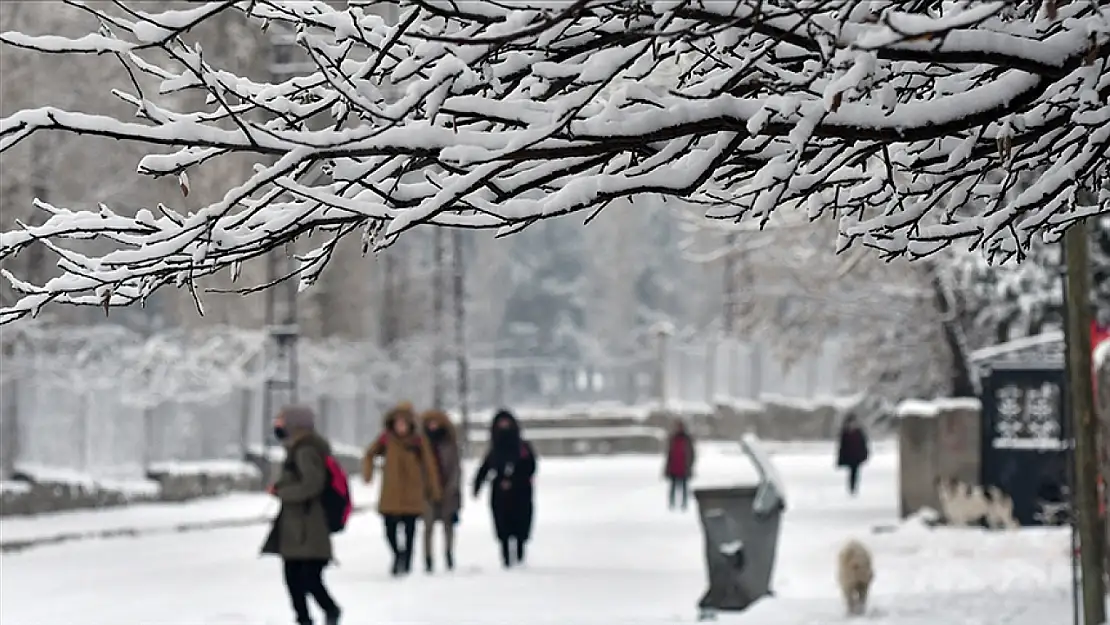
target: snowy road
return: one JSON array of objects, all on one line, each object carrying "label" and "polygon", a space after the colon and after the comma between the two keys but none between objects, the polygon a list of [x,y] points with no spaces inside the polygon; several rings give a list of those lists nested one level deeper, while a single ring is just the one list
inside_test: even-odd
[{"label": "snowy road", "polygon": [[[536,535],[527,568],[504,573],[499,567],[484,502],[467,501],[458,544],[459,572],[394,580],[385,575],[388,561],[376,515],[360,515],[337,543],[341,566],[328,572],[335,594],[346,609],[345,624],[590,624],[691,622],[704,582],[700,535],[693,513],[666,512],[658,458],[616,458],[583,460],[547,460],[541,467]],[[863,537],[875,551],[877,574],[870,625],[1035,625],[1069,622],[1067,536],[1061,533],[987,534],[974,530],[933,532],[910,526],[889,534],[871,534],[871,527],[896,522],[895,455],[878,452],[863,475],[863,495],[852,501],[843,494],[842,475],[831,470],[831,448],[807,448],[776,453],[775,460],[787,483],[789,504],[776,574],[776,595],[741,615],[723,615],[720,622],[741,625],[825,625],[847,621],[837,601],[832,569],[836,548],[847,535]],[[255,557],[265,528],[253,527],[181,534],[88,541],[34,549],[1,557],[0,621],[8,625],[281,625],[291,622],[276,560]],[[700,480],[718,483],[750,472],[742,456],[706,449],[699,461]]]}]

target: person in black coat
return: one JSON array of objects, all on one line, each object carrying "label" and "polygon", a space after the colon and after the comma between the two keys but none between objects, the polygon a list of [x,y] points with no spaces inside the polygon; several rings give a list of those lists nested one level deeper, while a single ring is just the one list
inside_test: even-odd
[{"label": "person in black coat", "polygon": [[526,544],[530,536],[534,507],[534,478],[537,468],[537,460],[532,445],[523,439],[518,421],[509,411],[502,409],[497,412],[491,425],[489,449],[475,477],[473,489],[475,498],[479,495],[482,486],[489,476],[491,483],[491,510],[497,537],[500,544],[503,565],[507,568],[514,564],[513,556],[515,550],[515,563],[524,562]]},{"label": "person in black coat", "polygon": [[869,454],[869,448],[867,436],[855,415],[849,415],[845,420],[840,433],[838,452],[837,466],[848,468],[848,492],[854,496],[858,490],[860,467],[867,461]]}]

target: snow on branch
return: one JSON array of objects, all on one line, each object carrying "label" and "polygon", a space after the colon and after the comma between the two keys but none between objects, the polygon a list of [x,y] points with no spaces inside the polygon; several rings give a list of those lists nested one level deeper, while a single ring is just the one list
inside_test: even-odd
[{"label": "snow on branch", "polygon": [[[58,256],[63,275],[39,286],[8,276],[23,299],[0,313],[0,324],[34,313],[50,302],[114,306],[131,304],[165,284],[183,285],[226,268],[236,275],[239,264],[312,231],[330,232],[334,240],[302,258],[299,279],[307,288],[326,265],[336,238],[361,231],[365,247],[384,247],[418,224],[517,231],[538,220],[574,212],[590,215],[616,199],[657,195],[679,199],[715,219],[766,224],[776,210],[804,210],[807,217],[837,219],[840,248],[867,245],[887,257],[924,257],[960,238],[980,247],[988,257],[1020,256],[1036,235],[1054,238],[1074,220],[1110,210],[1110,10],[1101,2],[886,0],[653,0],[416,0],[405,2],[397,24],[378,16],[392,2],[363,0],[342,9],[314,1],[241,0],[151,15],[119,2],[123,17],[81,5],[101,19],[101,31],[78,39],[3,33],[0,42],[49,53],[107,54],[160,83],[159,93],[119,93],[136,108],[137,121],[51,108],[22,110],[0,121],[0,153],[44,130],[144,142],[157,150],[139,162],[140,174],[183,176],[192,166],[238,153],[256,158],[256,172],[214,203],[184,215],[162,207],[126,215],[102,204],[96,211],[38,205],[50,214],[45,224],[0,234],[0,260],[42,240]],[[191,29],[234,9],[270,32],[285,28],[315,71],[278,81],[237,75],[209,64],[199,45],[189,43]],[[65,244],[87,238],[110,239],[117,249],[90,258]],[[179,111],[181,92],[202,93],[207,104]]]}]

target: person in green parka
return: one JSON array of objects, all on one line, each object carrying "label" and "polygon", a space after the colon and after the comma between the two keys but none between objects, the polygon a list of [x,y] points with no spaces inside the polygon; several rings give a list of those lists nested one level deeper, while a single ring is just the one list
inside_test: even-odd
[{"label": "person in green parka", "polygon": [[281,507],[262,549],[263,554],[278,555],[283,561],[285,582],[297,620],[297,625],[313,625],[307,604],[307,596],[312,596],[325,614],[325,625],[338,625],[341,611],[323,583],[323,571],[333,558],[332,541],[321,497],[325,489],[328,476],[326,460],[331,455],[330,444],[315,431],[315,415],[312,409],[304,406],[287,406],[281,410],[274,422],[274,434],[286,449],[286,457],[277,480],[268,491],[280,500]]}]

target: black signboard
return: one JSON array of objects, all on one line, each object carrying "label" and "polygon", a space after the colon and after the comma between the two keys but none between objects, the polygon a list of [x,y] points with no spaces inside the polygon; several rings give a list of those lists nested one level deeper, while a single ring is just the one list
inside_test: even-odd
[{"label": "black signboard", "polygon": [[996,486],[1013,499],[1013,516],[1021,525],[1053,524],[1059,516],[1051,513],[1067,493],[1068,475],[1067,467],[1070,438],[1065,409],[1066,378],[1063,368],[1050,366],[1006,366],[992,369],[984,380],[982,392],[982,483],[984,487]]}]

